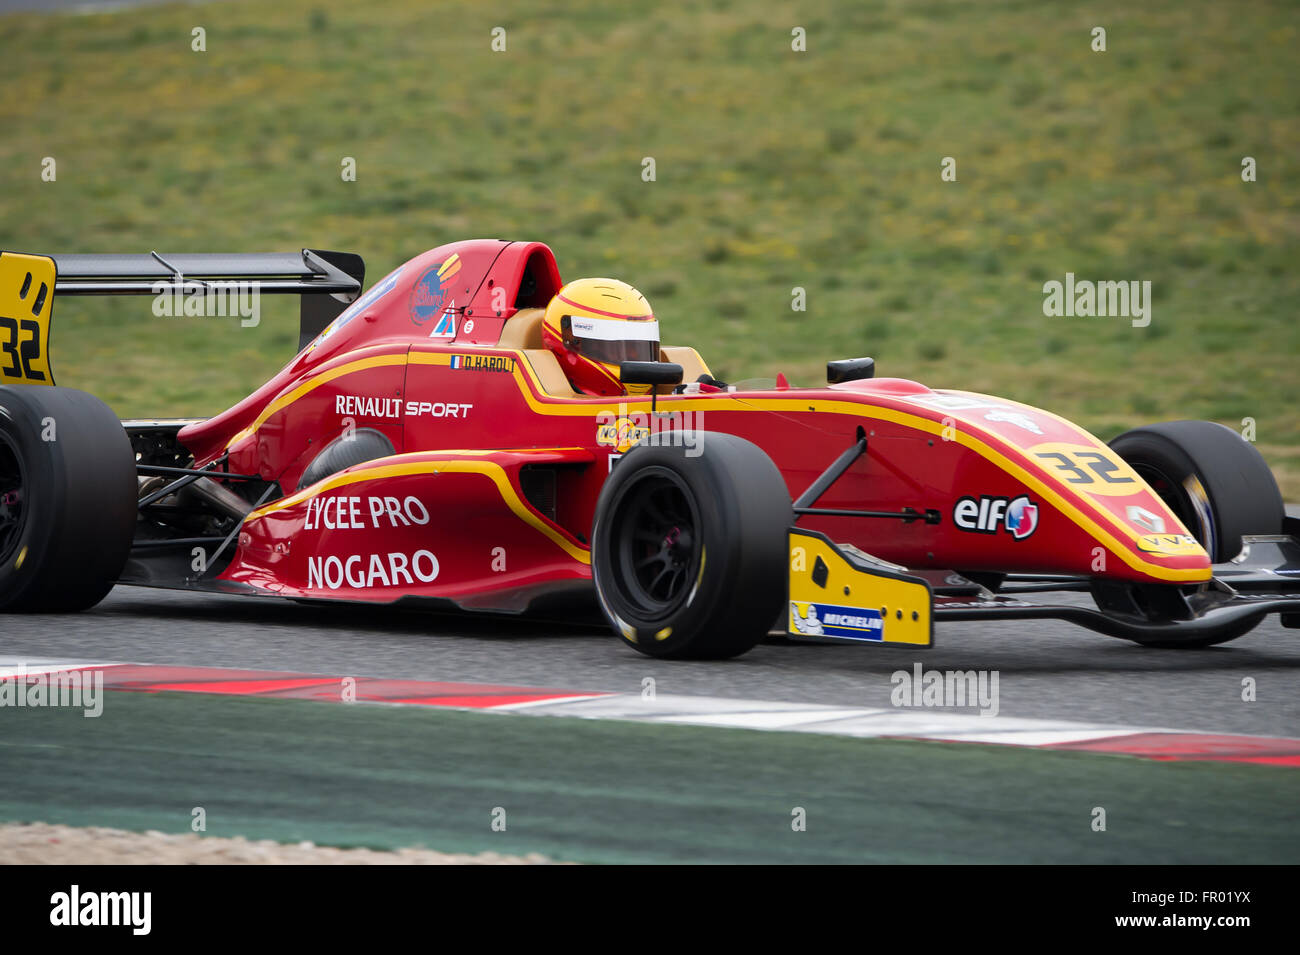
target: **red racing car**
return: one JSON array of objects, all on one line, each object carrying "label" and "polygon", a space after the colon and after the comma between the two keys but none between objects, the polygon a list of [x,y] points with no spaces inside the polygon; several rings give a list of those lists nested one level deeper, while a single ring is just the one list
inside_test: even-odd
[{"label": "red racing car", "polygon": [[[660,657],[724,658],[745,652],[776,627],[799,639],[931,645],[934,619],[1057,617],[1150,646],[1204,646],[1236,638],[1276,611],[1287,627],[1300,627],[1300,525],[1286,515],[1273,475],[1253,446],[1217,423],[1183,421],[1136,429],[1106,444],[1057,415],[1009,400],[876,376],[871,358],[828,362],[826,386],[719,382],[694,348],[662,346],[650,304],[627,284],[598,278],[563,284],[551,249],[538,242],[471,240],[437,247],[402,265],[362,294],[364,267],[357,255],[313,250],[275,255],[0,255],[0,611],[77,611],[93,606],[117,583],[309,600],[418,604],[512,613],[594,597],[615,630],[634,650]],[[276,376],[235,406],[208,420],[121,421],[94,396],[54,385],[48,352],[54,298],[82,294],[167,295],[187,307],[208,308],[236,287],[301,296],[301,350]],[[1090,593],[1096,607],[1032,599],[1055,590]]]}]

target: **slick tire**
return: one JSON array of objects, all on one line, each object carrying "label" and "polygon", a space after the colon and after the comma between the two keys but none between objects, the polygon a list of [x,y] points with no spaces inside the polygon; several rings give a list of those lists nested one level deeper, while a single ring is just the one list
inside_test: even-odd
[{"label": "slick tire", "polygon": [[787,532],[792,520],[792,502],[781,474],[767,455],[754,444],[732,435],[696,432],[688,443],[670,433],[655,436],[637,445],[620,459],[600,493],[592,535],[592,569],[601,608],[622,640],[640,653],[662,658],[721,659],[743,654],[764,638],[787,600]]},{"label": "slick tire", "polygon": [[1285,516],[1284,503],[1272,472],[1256,448],[1231,429],[1212,422],[1189,420],[1150,425],[1127,432],[1110,441],[1110,447],[1142,476],[1206,550],[1214,564],[1232,560],[1242,551],[1244,536],[1281,534]]},{"label": "slick tire", "polygon": [[137,486],[134,451],[120,421],[104,403],[83,391],[60,387],[0,386],[0,612],[75,612],[94,606],[109,592],[124,566],[135,534]]},{"label": "slick tire", "polygon": [[333,474],[358,464],[394,454],[394,447],[391,441],[382,433],[373,429],[363,428],[337,438],[324,447],[303,472],[297,489],[302,490]]}]

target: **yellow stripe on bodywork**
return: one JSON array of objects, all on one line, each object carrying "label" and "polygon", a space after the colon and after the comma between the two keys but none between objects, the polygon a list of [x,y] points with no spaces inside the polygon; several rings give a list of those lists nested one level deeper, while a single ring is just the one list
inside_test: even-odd
[{"label": "yellow stripe on bodywork", "polygon": [[291,391],[278,397],[268,404],[253,422],[234,436],[226,445],[228,450],[244,438],[253,434],[273,415],[287,407],[317,388],[341,376],[376,367],[406,364],[406,354],[404,349],[400,352],[373,356],[355,361],[326,370],[308,378]]},{"label": "yellow stripe on bodywork", "polygon": [[[1129,567],[1155,578],[1172,582],[1200,582],[1210,579],[1209,569],[1172,569],[1146,561],[1137,555],[1119,538],[1092,518],[1043,479],[982,441],[960,429],[949,437],[997,466],[1050,502],[1072,522],[1109,547]],[[698,407],[728,410],[762,410],[786,413],[812,411],[853,416],[887,421],[943,438],[944,429],[941,423],[905,412],[879,406],[812,397],[792,398],[737,398],[715,394]],[[519,368],[523,368],[539,393],[544,393],[539,381],[519,351],[515,350],[517,356],[515,377],[531,409],[538,414],[595,416],[601,412],[588,405],[556,404],[539,400],[520,379]],[[625,396],[617,400],[630,404],[648,404],[651,399]],[[659,399],[660,407],[677,403],[667,395]],[[1058,417],[1072,428],[1078,427]],[[676,399],[687,401],[702,399]]]},{"label": "yellow stripe on bodywork", "polygon": [[[1109,548],[1130,568],[1157,579],[1181,583],[1200,582],[1210,579],[1210,569],[1172,569],[1143,560],[1122,541],[1035,473],[959,428],[950,438],[992,463],[1053,504],[1067,518]],[[697,408],[735,411],[758,410],[789,413],[811,411],[887,421],[942,438],[943,424],[912,414],[881,406],[807,396],[787,398],[741,398],[719,393],[706,399],[660,396],[659,407],[702,402]],[[595,417],[608,412],[616,399],[601,404],[537,397],[545,392],[521,349],[475,348],[474,353],[489,352],[515,356],[515,368],[512,377],[532,412],[543,415]],[[371,357],[332,369],[307,381],[269,406],[250,427],[235,437],[231,444],[260,427],[268,417],[323,383],[356,370],[386,364],[449,365],[451,352],[402,352],[398,354]],[[650,397],[622,396],[616,400],[630,406],[650,405]]]},{"label": "yellow stripe on bodywork", "polygon": [[[494,462],[456,459],[411,462],[379,466],[358,471],[341,473],[301,491],[251,512],[244,520],[245,524],[273,513],[296,505],[310,498],[336,488],[362,482],[422,474],[455,473],[475,473],[484,475],[493,481],[505,503],[516,516],[550,539],[576,560],[586,564],[590,564],[590,552],[573,543],[533,511],[520,499],[502,466]],[[457,455],[486,455],[498,452],[456,450]],[[549,451],[557,449],[532,449]]]}]

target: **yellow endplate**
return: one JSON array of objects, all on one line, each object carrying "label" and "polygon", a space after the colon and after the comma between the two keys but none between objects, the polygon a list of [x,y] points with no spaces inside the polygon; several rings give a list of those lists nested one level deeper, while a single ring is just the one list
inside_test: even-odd
[{"label": "yellow endplate", "polygon": [[788,631],[793,636],[812,639],[858,640],[863,642],[930,645],[932,600],[928,586],[919,579],[898,579],[855,567],[831,544],[820,537],[792,530],[789,535],[789,592]]}]

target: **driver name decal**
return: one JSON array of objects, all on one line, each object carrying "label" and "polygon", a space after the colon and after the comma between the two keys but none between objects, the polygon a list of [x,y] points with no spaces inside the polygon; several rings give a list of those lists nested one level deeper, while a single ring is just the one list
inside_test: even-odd
[{"label": "driver name decal", "polygon": [[[453,370],[485,371],[489,372],[510,373],[514,372],[514,358],[510,356],[475,354],[453,355],[449,361],[449,367]],[[465,327],[466,332],[470,331],[470,323],[466,322]]]}]

